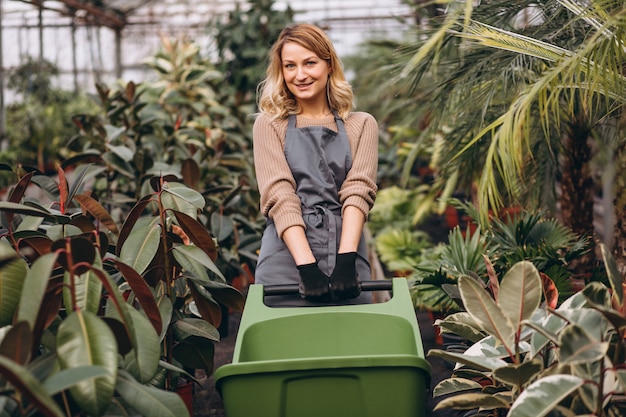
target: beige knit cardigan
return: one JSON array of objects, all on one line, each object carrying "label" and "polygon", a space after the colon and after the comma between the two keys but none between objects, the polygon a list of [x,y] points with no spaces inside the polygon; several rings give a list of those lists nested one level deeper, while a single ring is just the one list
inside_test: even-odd
[{"label": "beige knit cardigan", "polygon": [[[255,121],[253,129],[253,144],[255,169],[260,195],[260,207],[263,214],[273,220],[277,229],[278,236],[282,238],[283,232],[288,228],[295,225],[306,227],[302,217],[301,203],[296,191],[296,183],[284,155],[284,145],[288,119],[273,120],[265,114],[260,114]],[[375,200],[377,189],[376,179],[378,164],[378,125],[373,116],[364,112],[353,112],[343,121],[348,136],[353,160],[351,168],[339,192],[339,196],[343,212],[346,206],[354,206],[362,211],[366,219]],[[298,116],[296,120],[296,127],[321,126],[337,131],[337,127],[333,115],[320,119],[311,119]]]}]

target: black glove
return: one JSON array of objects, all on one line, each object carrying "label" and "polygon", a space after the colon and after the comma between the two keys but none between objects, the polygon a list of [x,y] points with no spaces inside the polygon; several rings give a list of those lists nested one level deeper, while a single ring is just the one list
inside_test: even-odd
[{"label": "black glove", "polygon": [[330,295],[329,288],[329,277],[320,270],[317,262],[309,264],[299,265],[297,267],[299,271],[300,278],[299,291],[301,297],[308,300],[318,302],[323,302],[328,300]]},{"label": "black glove", "polygon": [[346,253],[337,254],[336,262],[336,266],[330,277],[330,289],[333,299],[339,300],[358,297],[361,291],[360,285],[358,281],[358,275],[356,269],[357,252],[350,252]]}]

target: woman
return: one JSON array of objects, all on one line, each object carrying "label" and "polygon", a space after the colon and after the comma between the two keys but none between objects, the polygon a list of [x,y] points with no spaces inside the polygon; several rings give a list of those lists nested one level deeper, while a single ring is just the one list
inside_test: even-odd
[{"label": "woman", "polygon": [[319,302],[353,299],[365,303],[369,297],[360,294],[359,279],[366,280],[371,277],[363,234],[363,227],[376,196],[378,125],[372,115],[362,112],[352,112],[353,94],[331,40],[321,29],[311,24],[295,24],[284,29],[270,51],[270,59],[265,78],[259,86],[259,114],[253,127],[254,160],[261,201],[261,210],[268,220],[264,233],[254,280],[263,285],[298,283],[301,297],[307,300]]}]

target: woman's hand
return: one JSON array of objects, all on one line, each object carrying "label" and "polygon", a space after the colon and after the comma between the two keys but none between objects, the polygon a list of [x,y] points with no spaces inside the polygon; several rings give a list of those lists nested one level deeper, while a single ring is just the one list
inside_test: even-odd
[{"label": "woman's hand", "polygon": [[336,300],[339,300],[358,297],[361,291],[358,279],[358,274],[356,270],[356,266],[357,252],[350,252],[346,253],[341,253],[337,255],[336,266],[330,277],[330,290],[332,298]]},{"label": "woman's hand", "polygon": [[329,301],[328,300],[330,296],[329,277],[321,271],[317,262],[303,265],[298,265],[298,269],[300,277],[299,293],[302,298],[312,301],[321,302]]}]

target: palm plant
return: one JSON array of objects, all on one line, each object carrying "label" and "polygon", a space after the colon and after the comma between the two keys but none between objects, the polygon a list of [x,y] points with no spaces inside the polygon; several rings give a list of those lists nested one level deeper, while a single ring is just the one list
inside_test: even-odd
[{"label": "palm plant", "polygon": [[[474,6],[472,1],[447,3],[446,16],[441,19],[431,19],[432,31],[426,38],[421,31],[413,43],[407,45],[397,80],[405,82],[413,95],[423,96],[425,91],[433,100],[426,103],[432,113],[427,133],[418,136],[416,146],[425,141],[433,143],[443,134],[445,154],[450,155],[449,161],[440,166],[440,181],[435,183],[436,192],[462,187],[471,190],[484,218],[490,208],[496,210],[511,202],[522,201],[529,207],[542,205],[553,210],[558,199],[564,223],[579,235],[593,236],[593,202],[595,186],[592,171],[594,148],[605,149],[619,167],[624,165],[624,142],[619,139],[626,85],[622,70],[626,54],[623,41],[626,24],[626,9],[620,0],[572,1],[567,0],[527,1],[485,0]],[[615,252],[618,264],[624,269],[625,228],[622,220],[624,204],[616,204]],[[625,184],[621,177],[616,184]],[[555,189],[560,182],[560,193]]]},{"label": "palm plant", "polygon": [[574,283],[581,279],[585,282],[602,279],[603,275],[580,277],[572,268],[572,264],[591,250],[591,244],[587,238],[578,236],[554,218],[547,217],[544,211],[529,212],[524,210],[518,215],[501,219],[492,217],[490,221],[481,223],[477,208],[467,203],[457,202],[474,220],[479,225],[473,232],[469,228],[464,232],[458,227],[450,231],[447,244],[441,244],[436,257],[423,257],[422,262],[414,264],[412,291],[418,307],[444,312],[463,310],[463,305],[458,288],[458,281],[461,276],[471,276],[486,287],[490,285],[490,273],[502,276],[517,263],[524,261],[532,262],[544,278],[544,285],[549,286],[555,295],[559,297],[557,302],[565,299],[577,290]]}]

